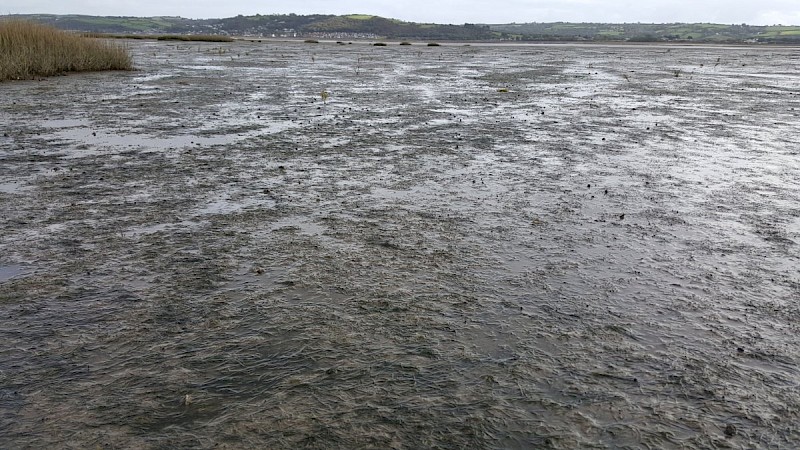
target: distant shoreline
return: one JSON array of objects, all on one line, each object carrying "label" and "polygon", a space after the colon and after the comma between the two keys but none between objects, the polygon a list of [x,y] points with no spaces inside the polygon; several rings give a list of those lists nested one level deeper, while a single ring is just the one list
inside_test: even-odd
[{"label": "distant shoreline", "polygon": [[701,45],[786,46],[793,47],[800,46],[800,26],[694,23],[570,23],[566,22],[494,24],[466,23],[460,25],[410,22],[370,15],[356,14],[338,16],[321,14],[311,15],[282,14],[242,16],[214,19],[190,19],[179,17],[125,17],[37,14],[0,15],[0,20],[30,20],[53,26],[63,30],[118,35],[194,35],[243,36],[255,39],[305,39],[350,41],[363,40],[405,40],[462,43],[522,44],[535,45],[559,43],[605,45]]},{"label": "distant shoreline", "polygon": [[[698,42],[641,42],[619,41],[575,41],[563,40],[541,41],[495,41],[491,40],[479,41],[460,41],[446,40],[430,41],[413,39],[409,40],[393,39],[353,39],[349,40],[321,39],[316,39],[318,44],[336,44],[341,41],[345,44],[372,45],[376,43],[384,43],[388,46],[400,46],[400,42],[410,42],[413,47],[425,47],[430,42],[434,42],[440,46],[445,47],[485,46],[521,47],[552,46],[583,46],[606,47],[626,47],[705,48],[786,48],[790,49],[800,47],[800,43],[796,44],[774,43],[720,43]],[[258,42],[280,42],[305,43],[306,38],[290,38],[239,36],[231,36],[235,41]]]}]

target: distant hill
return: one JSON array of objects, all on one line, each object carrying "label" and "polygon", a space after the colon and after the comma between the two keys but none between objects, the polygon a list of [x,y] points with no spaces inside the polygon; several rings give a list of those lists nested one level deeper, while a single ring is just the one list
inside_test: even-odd
[{"label": "distant hill", "polygon": [[370,15],[268,15],[240,16],[218,19],[188,19],[180,17],[113,17],[74,15],[50,15],[38,14],[4,16],[0,17],[32,20],[53,25],[61,29],[97,33],[130,34],[215,34],[233,36],[346,38],[481,41],[503,40],[508,41],[571,41],[664,42],[733,43],[775,43],[800,45],[800,26],[765,26],[710,24],[637,24],[565,23],[475,24],[452,25],[412,23]]},{"label": "distant hill", "polygon": [[481,26],[469,24],[459,25],[424,24],[406,22],[374,16],[358,15],[337,16],[309,24],[304,28],[304,32],[321,33],[351,33],[370,34],[378,36],[398,39],[407,38],[449,40],[489,40],[496,39],[497,35],[490,30],[489,26]]},{"label": "distant hill", "polygon": [[745,24],[733,25],[703,23],[697,24],[615,24],[593,23],[526,23],[516,24],[490,25],[493,31],[502,33],[508,39],[531,41],[543,40],[602,41],[623,41],[644,42],[677,41],[712,43],[775,43],[800,44],[800,26],[753,26]]},{"label": "distant hill", "polygon": [[488,26],[460,25],[420,24],[367,15],[336,16],[332,15],[269,15],[239,16],[220,19],[189,19],[178,17],[111,17],[72,15],[38,15],[25,15],[0,16],[35,21],[52,25],[62,29],[85,32],[123,34],[218,34],[242,36],[283,37],[334,37],[463,40],[491,40],[497,38],[497,34],[492,32]]}]

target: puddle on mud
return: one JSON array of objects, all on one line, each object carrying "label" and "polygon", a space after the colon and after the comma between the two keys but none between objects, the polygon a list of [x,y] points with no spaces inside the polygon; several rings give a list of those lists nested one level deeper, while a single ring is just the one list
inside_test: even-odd
[{"label": "puddle on mud", "polygon": [[11,194],[19,193],[20,192],[31,189],[29,185],[21,183],[17,181],[11,181],[13,182],[0,183],[0,193]]},{"label": "puddle on mud", "polygon": [[[289,43],[175,44],[130,42],[139,71],[75,75],[37,82],[1,83],[0,125],[9,138],[0,138],[0,309],[0,447],[253,447],[374,448],[793,447],[798,435],[800,338],[799,166],[793,146],[800,101],[798,62],[792,50],[712,47],[447,45],[442,48]],[[21,263],[48,269],[27,275]]]},{"label": "puddle on mud", "polygon": [[24,267],[15,265],[0,265],[0,282],[6,281],[25,273]]},{"label": "puddle on mud", "polygon": [[234,121],[234,126],[245,127],[240,131],[220,134],[218,130],[213,129],[205,130],[200,134],[185,132],[176,133],[169,136],[155,136],[138,133],[134,134],[115,131],[93,126],[88,120],[84,119],[44,121],[39,124],[45,128],[59,129],[49,134],[49,139],[56,141],[69,142],[79,144],[74,148],[69,150],[67,158],[83,158],[103,155],[136,148],[146,151],[154,151],[161,152],[165,150],[191,148],[199,146],[210,146],[232,144],[238,141],[282,132],[296,128],[295,124],[284,122],[262,122],[256,126],[252,123],[240,121]]},{"label": "puddle on mud", "polygon": [[269,208],[274,206],[274,201],[270,199],[244,199],[235,201],[228,199],[220,199],[213,201],[194,211],[194,214],[199,216],[210,215],[224,215],[239,212],[248,208],[256,207],[263,208]]},{"label": "puddle on mud", "polygon": [[128,233],[133,236],[147,235],[157,233],[163,233],[175,230],[181,230],[185,232],[190,232],[199,228],[202,224],[201,222],[181,221],[182,222],[161,223],[150,225],[139,226],[128,229],[125,233]]},{"label": "puddle on mud", "polygon": [[273,222],[272,225],[271,231],[285,230],[290,229],[297,229],[300,233],[315,236],[321,235],[325,232],[326,228],[318,224],[308,220],[300,218],[288,218]]}]

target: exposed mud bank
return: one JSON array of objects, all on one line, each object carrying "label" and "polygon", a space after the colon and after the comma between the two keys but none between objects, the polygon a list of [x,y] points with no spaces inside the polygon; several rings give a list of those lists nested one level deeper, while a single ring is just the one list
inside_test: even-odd
[{"label": "exposed mud bank", "polygon": [[175,44],[131,42],[139,72],[91,74],[0,85],[0,447],[94,446],[172,448],[244,447],[378,448],[793,447],[800,440],[800,285],[798,241],[800,237],[800,58],[794,50],[762,49],[544,46],[516,47],[317,45],[293,43]]}]

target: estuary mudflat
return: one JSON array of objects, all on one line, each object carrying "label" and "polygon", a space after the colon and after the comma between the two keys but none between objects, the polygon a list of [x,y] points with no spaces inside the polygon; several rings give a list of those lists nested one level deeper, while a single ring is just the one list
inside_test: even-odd
[{"label": "estuary mudflat", "polygon": [[312,44],[268,41],[225,44],[130,42],[137,71],[95,73],[0,85],[0,447],[271,448],[619,448],[795,447],[800,440],[800,140],[800,57],[796,50],[758,47],[566,46]]}]

